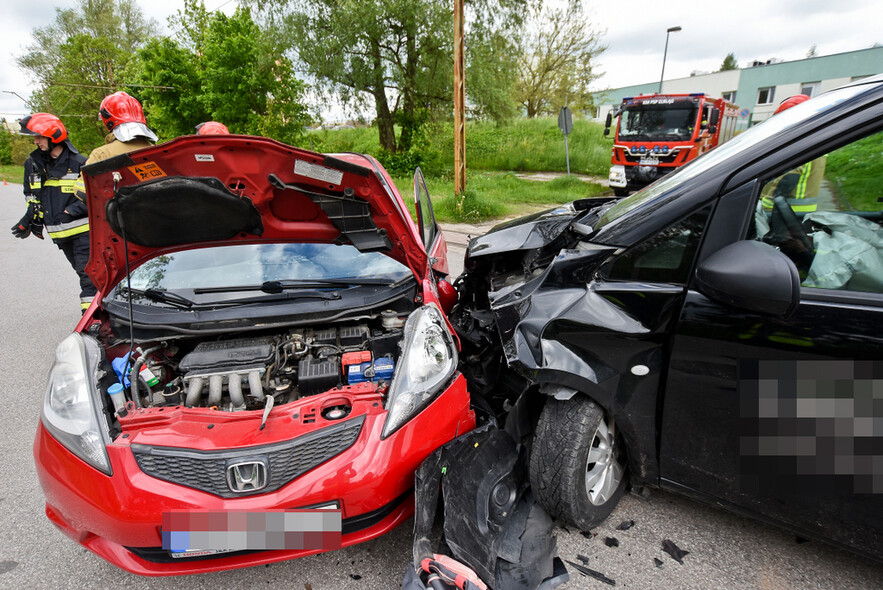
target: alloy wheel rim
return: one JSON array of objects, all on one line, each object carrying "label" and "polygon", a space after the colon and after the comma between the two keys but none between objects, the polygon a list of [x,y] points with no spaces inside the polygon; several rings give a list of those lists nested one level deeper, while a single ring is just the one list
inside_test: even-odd
[{"label": "alloy wheel rim", "polygon": [[608,502],[618,488],[624,474],[624,469],[619,460],[619,450],[616,441],[616,435],[615,424],[612,418],[602,419],[593,437],[586,464],[585,486],[589,500],[594,505],[599,506]]}]

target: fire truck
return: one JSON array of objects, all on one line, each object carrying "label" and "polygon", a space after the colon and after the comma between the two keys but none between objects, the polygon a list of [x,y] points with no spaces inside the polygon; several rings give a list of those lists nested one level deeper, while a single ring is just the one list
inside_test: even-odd
[{"label": "fire truck", "polygon": [[609,135],[614,116],[618,119],[614,137],[609,183],[617,196],[626,196],[630,190],[641,188],[733,137],[738,119],[738,107],[720,98],[714,98],[702,93],[687,94],[652,94],[624,98],[621,104],[607,115],[604,134]]}]

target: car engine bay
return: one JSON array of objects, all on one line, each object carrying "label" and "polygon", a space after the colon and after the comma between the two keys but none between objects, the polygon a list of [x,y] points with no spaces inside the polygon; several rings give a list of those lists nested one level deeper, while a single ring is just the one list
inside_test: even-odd
[{"label": "car engine bay", "polygon": [[[131,363],[128,347],[118,346],[107,351],[107,359],[116,375],[106,372],[112,383],[122,381],[129,389],[135,408],[188,407],[233,412],[265,408],[268,396],[274,398],[273,404],[282,404],[344,386],[370,382],[383,390],[391,381],[399,354],[405,316],[388,309],[378,319],[331,326],[298,328],[253,336],[236,335],[229,338],[200,339],[180,338],[143,343],[133,350]],[[115,395],[112,384],[107,389],[117,414],[125,415],[125,402]],[[137,379],[129,381],[128,375],[138,375]]]}]

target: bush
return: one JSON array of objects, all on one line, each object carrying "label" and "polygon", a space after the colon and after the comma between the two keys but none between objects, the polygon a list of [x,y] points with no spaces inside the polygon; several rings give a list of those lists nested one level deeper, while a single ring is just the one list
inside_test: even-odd
[{"label": "bush", "polygon": [[23,165],[30,154],[35,148],[33,141],[33,138],[24,135],[14,134],[12,137],[12,151],[11,156],[13,165]]},{"label": "bush", "polygon": [[396,177],[403,177],[413,175],[415,168],[421,165],[422,161],[421,153],[411,150],[405,152],[393,153],[382,149],[377,152],[376,157],[391,176]]},{"label": "bush", "polygon": [[5,125],[0,122],[0,165],[10,165],[13,163],[12,156],[12,134],[6,129]]}]

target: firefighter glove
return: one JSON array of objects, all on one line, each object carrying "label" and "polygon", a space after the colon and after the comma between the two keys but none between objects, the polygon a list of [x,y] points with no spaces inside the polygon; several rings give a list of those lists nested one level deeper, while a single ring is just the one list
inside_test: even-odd
[{"label": "firefighter glove", "polygon": [[43,239],[43,223],[40,214],[40,209],[37,202],[30,202],[26,213],[17,224],[11,228],[13,236],[22,239],[26,238],[33,233],[34,236]]}]

